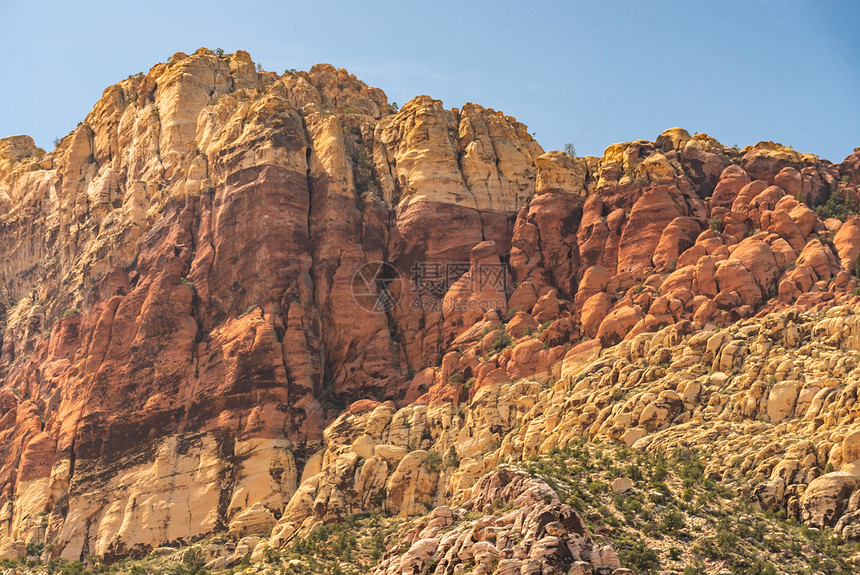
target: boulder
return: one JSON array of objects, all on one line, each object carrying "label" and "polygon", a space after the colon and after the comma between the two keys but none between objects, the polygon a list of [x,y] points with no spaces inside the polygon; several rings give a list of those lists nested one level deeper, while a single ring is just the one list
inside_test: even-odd
[{"label": "boulder", "polygon": [[505,330],[512,338],[517,339],[528,333],[529,334],[533,333],[537,335],[540,325],[530,314],[520,311],[514,314],[514,315],[505,327]]},{"label": "boulder", "polygon": [[736,292],[739,296],[744,304],[755,306],[759,304],[762,300],[762,293],[756,282],[755,278],[740,260],[732,258],[718,263],[716,267],[715,278],[717,282],[720,292]]},{"label": "boulder", "polygon": [[619,244],[618,265],[618,272],[640,270],[651,267],[653,255],[663,232],[674,219],[685,214],[680,213],[674,198],[678,191],[674,186],[655,186],[648,190],[637,200],[632,209],[629,221],[625,227]]},{"label": "boulder", "polygon": [[619,477],[614,479],[611,485],[611,489],[613,493],[618,494],[624,493],[630,490],[634,487],[633,481],[626,477]]},{"label": "boulder", "polygon": [[833,241],[835,247],[840,261],[843,268],[852,273],[856,273],[857,269],[857,261],[860,254],[860,217],[855,216],[846,220],[835,235]]},{"label": "boulder", "polygon": [[833,527],[845,511],[849,496],[857,486],[858,478],[852,475],[842,472],[832,472],[819,477],[811,482],[800,498],[801,511],[803,520],[813,526],[820,528]]},{"label": "boulder", "polygon": [[597,332],[597,336],[600,340],[603,347],[607,347],[619,342],[626,337],[628,333],[644,316],[638,308],[629,304],[613,309],[601,322]]},{"label": "boulder", "polygon": [[774,176],[773,183],[783,189],[787,195],[798,199],[798,201],[802,201],[802,179],[801,174],[795,167],[787,166],[783,168]]},{"label": "boulder", "polygon": [[769,294],[776,291],[777,282],[781,273],[770,246],[760,239],[749,237],[740,242],[732,252],[731,257],[740,261],[746,269],[751,272],[758,286],[763,294]]},{"label": "boulder", "polygon": [[662,233],[655,249],[652,259],[654,267],[658,272],[673,271],[677,268],[678,260],[681,254],[692,246],[701,230],[701,226],[695,219],[688,217],[679,217],[672,220]]},{"label": "boulder", "polygon": [[229,523],[228,530],[231,536],[236,539],[240,539],[249,536],[267,536],[277,521],[273,513],[264,507],[258,502],[243,511],[233,520]]},{"label": "boulder", "polygon": [[768,417],[772,423],[778,423],[790,415],[793,411],[798,394],[798,381],[782,381],[773,386],[768,397],[767,406]]},{"label": "boulder", "polygon": [[723,207],[727,209],[731,208],[741,189],[752,181],[747,173],[739,166],[734,164],[725,168],[721,174],[710,200],[711,207]]}]

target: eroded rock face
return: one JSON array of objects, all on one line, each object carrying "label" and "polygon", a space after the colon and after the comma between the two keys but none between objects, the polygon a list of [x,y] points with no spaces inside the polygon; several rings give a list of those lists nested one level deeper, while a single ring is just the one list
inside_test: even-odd
[{"label": "eroded rock face", "polygon": [[[468,263],[470,250],[485,237],[497,240],[499,255],[508,250],[515,212],[535,190],[535,158],[544,153],[517,121],[473,105],[453,113],[428,98],[418,98],[395,115],[381,92],[330,66],[282,76],[257,71],[246,52],[222,57],[202,49],[190,57],[183,54],[109,89],[90,115],[52,154],[44,155],[25,136],[3,140],[3,340],[4,388],[20,391],[3,405],[2,504],[14,508],[5,520],[3,543],[50,539],[61,556],[74,560],[87,552],[115,555],[147,550],[163,542],[200,536],[236,523],[255,504],[280,517],[308,457],[335,415],[334,399],[377,393],[399,397],[410,368],[434,363],[453,334],[441,309],[413,310],[408,301],[388,315],[365,309],[353,296],[354,273],[365,263],[389,258],[408,281],[413,262]],[[26,517],[48,517],[47,525]]]},{"label": "eroded rock face", "polygon": [[803,519],[812,525],[819,527],[833,527],[846,510],[849,497],[857,485],[858,478],[850,474],[841,472],[827,474],[812,481],[801,496],[800,501]]},{"label": "eroded rock face", "polygon": [[[713,329],[768,312],[781,345],[794,348],[811,332],[796,326],[797,310],[815,312],[852,299],[858,241],[852,221],[822,221],[810,208],[835,193],[857,196],[857,154],[838,165],[770,143],[735,151],[706,136],[673,128],[656,139],[611,145],[600,159],[544,151],[516,119],[471,103],[453,111],[422,95],[395,111],[380,91],[327,64],[283,76],[257,70],[247,52],[221,56],[201,48],[110,87],[82,124],[47,155],[23,135],[0,140],[0,536],[0,556],[17,556],[28,543],[52,543],[51,554],[76,561],[90,553],[115,558],[223,531],[240,538],[263,536],[274,525],[272,544],[282,544],[313,525],[372,508],[403,516],[435,513],[494,470],[500,458],[544,451],[565,440],[562,429],[634,444],[727,406],[703,381],[650,390],[635,404],[578,395],[570,406],[546,398],[585,361],[598,373],[615,353],[631,363],[648,355],[652,367],[615,373],[613,383],[664,379],[661,365],[699,362],[722,374],[740,370],[752,350],[765,355],[774,342],[726,337]],[[778,365],[776,385],[752,387],[732,412],[765,417],[773,424],[826,414],[832,386],[803,380],[798,367]],[[534,540],[506,565],[513,570],[580,561],[615,569],[614,553],[570,555],[573,511],[554,506],[553,533],[535,526]],[[856,345],[852,310],[814,327],[835,346]],[[415,541],[417,562],[449,551],[443,544]],[[683,341],[697,351],[674,356]],[[703,388],[710,403],[696,413]],[[516,520],[534,523],[531,509]]]}]

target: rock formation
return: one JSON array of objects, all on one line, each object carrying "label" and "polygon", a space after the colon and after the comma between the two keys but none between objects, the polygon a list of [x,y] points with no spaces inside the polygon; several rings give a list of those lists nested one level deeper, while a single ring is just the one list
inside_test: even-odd
[{"label": "rock formation", "polygon": [[[600,159],[545,151],[514,118],[472,103],[451,111],[424,95],[395,110],[382,92],[327,64],[281,75],[258,70],[248,54],[200,51],[182,54],[107,89],[90,114],[48,154],[23,135],[0,141],[0,557],[22,557],[31,545],[46,545],[45,558],[113,560],[226,532],[257,558],[267,546],[282,547],[316,527],[373,509],[396,517],[427,517],[404,554],[382,560],[374,572],[418,572],[431,557],[439,575],[471,560],[488,572],[623,572],[611,547],[598,549],[576,513],[542,484],[504,467],[584,436],[655,452],[677,445],[713,445],[706,473],[716,479],[759,478],[750,490],[761,509],[781,510],[817,528],[836,528],[846,539],[860,538],[860,445],[856,417],[860,230],[860,148],[839,165],[768,141],[739,150],[675,127],[655,139],[611,145]],[[447,505],[480,511],[498,496],[519,508],[479,526],[455,518]],[[515,545],[505,538],[512,523],[526,540]]]}]

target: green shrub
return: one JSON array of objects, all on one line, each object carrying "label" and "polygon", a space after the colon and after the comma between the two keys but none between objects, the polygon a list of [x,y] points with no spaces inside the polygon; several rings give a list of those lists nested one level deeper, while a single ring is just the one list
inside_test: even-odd
[{"label": "green shrub", "polygon": [[360,194],[369,191],[373,182],[373,165],[371,159],[368,154],[363,148],[359,148],[357,152],[353,155],[353,172],[356,191]]},{"label": "green shrub", "polygon": [[40,556],[44,550],[44,543],[39,543],[31,542],[26,545],[26,556]]},{"label": "green shrub", "polygon": [[513,341],[511,337],[506,332],[502,331],[496,339],[493,344],[493,349],[498,352],[512,345]]},{"label": "green shrub", "polygon": [[722,233],[724,223],[722,219],[717,217],[715,217],[710,220],[710,229],[716,233]]},{"label": "green shrub", "polygon": [[622,563],[631,567],[639,573],[651,573],[656,571],[660,566],[659,557],[655,550],[648,547],[643,541],[639,540],[633,544],[631,549],[625,550],[621,550]]},{"label": "green shrub", "polygon": [[188,569],[191,573],[195,573],[203,567],[204,561],[201,550],[196,548],[191,548],[184,552],[182,556],[182,565]]},{"label": "green shrub", "polygon": [[441,470],[442,466],[442,459],[439,453],[433,451],[429,451],[423,460],[423,464],[431,470],[437,472]]},{"label": "green shrub", "polygon": [[661,457],[653,468],[650,479],[651,485],[656,484],[662,482],[666,477],[668,473],[668,469],[666,461]]},{"label": "green shrub", "polygon": [[846,200],[841,190],[837,189],[832,191],[825,203],[820,205],[815,208],[816,215],[823,219],[832,218],[836,218],[843,221],[849,217],[857,213],[857,209],[850,197]]},{"label": "green shrub", "polygon": [[520,307],[516,307],[508,309],[505,315],[505,321],[510,321],[518,312],[523,311]]},{"label": "green shrub", "polygon": [[855,277],[860,278],[860,254],[859,252],[857,256],[855,259],[853,268],[851,271],[852,273]]},{"label": "green shrub", "polygon": [[660,524],[660,531],[663,533],[674,534],[683,529],[686,525],[686,521],[683,514],[677,511],[672,510],[665,513]]},{"label": "green shrub", "polygon": [[451,468],[455,468],[459,467],[459,458],[457,454],[456,450],[453,445],[449,449],[449,451],[445,459],[444,468],[446,469]]}]

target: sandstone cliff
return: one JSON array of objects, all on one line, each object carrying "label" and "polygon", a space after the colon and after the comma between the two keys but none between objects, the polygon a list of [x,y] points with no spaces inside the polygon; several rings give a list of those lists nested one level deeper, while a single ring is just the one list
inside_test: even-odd
[{"label": "sandstone cliff", "polygon": [[[282,75],[258,70],[246,52],[223,56],[201,48],[111,86],[80,125],[47,154],[24,135],[0,139],[0,556],[21,557],[29,546],[46,544],[45,557],[115,559],[228,531],[235,540],[272,533],[247,552],[284,546],[315,527],[373,509],[401,517],[425,515],[468,497],[502,462],[515,463],[585,436],[656,452],[684,443],[711,450],[707,473],[718,480],[760,478],[749,491],[763,509],[786,511],[814,526],[837,527],[860,538],[852,496],[860,475],[855,438],[856,264],[860,248],[860,220],[849,214],[860,205],[860,148],[839,165],[767,141],[739,150],[675,127],[651,141],[614,144],[600,157],[577,158],[543,149],[515,119],[471,103],[453,111],[422,95],[395,111],[382,92],[328,65]],[[584,530],[573,523],[552,535],[536,523],[531,538],[576,538],[589,569],[608,568]],[[421,549],[378,567],[394,573],[419,554],[446,554],[425,541]],[[388,275],[356,284],[364,265],[383,261]],[[575,561],[567,550],[551,572]]]}]

